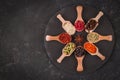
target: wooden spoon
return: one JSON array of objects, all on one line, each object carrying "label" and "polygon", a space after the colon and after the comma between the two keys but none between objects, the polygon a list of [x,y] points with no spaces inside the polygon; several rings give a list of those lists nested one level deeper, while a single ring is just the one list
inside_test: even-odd
[{"label": "wooden spoon", "polygon": [[77,17],[74,24],[76,29],[76,31],[80,32],[83,31],[85,27],[84,28],[84,24],[85,24],[83,19],[82,16],[83,7],[81,6],[77,6],[76,9],[77,13]]},{"label": "wooden spoon", "polygon": [[84,48],[82,46],[78,46],[78,48],[77,46],[74,52],[75,53],[75,57],[77,60],[77,64],[78,62],[77,67],[77,71],[79,72],[83,71],[83,60],[85,56],[84,52]]},{"label": "wooden spoon", "polygon": [[108,35],[104,36],[99,34],[95,32],[92,32],[87,35],[87,40],[92,43],[94,43],[98,42],[102,40],[112,41],[112,35]]},{"label": "wooden spoon", "polygon": [[[66,45],[62,50],[62,54],[57,60],[58,63],[61,63],[64,58],[69,56],[74,52],[76,45],[72,42],[68,43]],[[67,52],[66,49],[67,50],[69,50],[68,54]]]},{"label": "wooden spoon", "polygon": [[[69,43],[72,39],[70,35],[66,33],[62,33],[56,36],[46,35],[46,41],[50,41],[55,40],[63,44],[65,44]],[[62,41],[61,39],[62,37]]]},{"label": "wooden spoon", "polygon": [[71,35],[75,34],[75,30],[76,31],[74,26],[71,22],[64,19],[61,14],[58,14],[57,17],[62,23],[62,28],[70,35]]},{"label": "wooden spoon", "polygon": [[[103,16],[103,12],[101,11],[99,11],[99,12],[95,18],[91,18],[90,21],[89,19],[85,26],[86,27],[85,31],[89,33],[90,32],[94,31],[98,25],[99,23],[98,24],[99,19]],[[95,27],[94,25],[92,29],[88,30],[87,27],[89,23],[92,19],[93,20],[97,23],[96,24]]]},{"label": "wooden spoon", "polygon": [[[94,44],[87,42],[84,44],[84,48],[89,54],[94,56],[94,55],[98,56],[101,60],[105,60],[105,56],[100,53],[98,49]],[[87,48],[86,50],[86,46],[85,48],[86,44],[89,44],[93,46],[94,48],[95,46],[96,52],[94,53],[90,52]]]}]

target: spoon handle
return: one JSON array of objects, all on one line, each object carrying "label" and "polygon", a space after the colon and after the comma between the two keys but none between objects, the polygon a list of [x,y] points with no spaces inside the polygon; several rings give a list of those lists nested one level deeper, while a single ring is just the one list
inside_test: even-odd
[{"label": "spoon handle", "polygon": [[59,41],[59,40],[58,36],[56,36],[46,35],[46,41],[56,40]]},{"label": "spoon handle", "polygon": [[112,41],[112,35],[109,35],[105,36],[99,36],[99,40],[103,40]]},{"label": "spoon handle", "polygon": [[98,23],[98,21],[103,15],[103,12],[101,11],[99,11],[99,12],[95,18],[95,19]]},{"label": "spoon handle", "polygon": [[76,7],[77,13],[77,20],[82,20],[83,21],[82,17],[82,13],[83,7],[82,6],[78,6]]},{"label": "spoon handle", "polygon": [[77,69],[78,73],[79,72],[83,71],[83,64],[82,66],[83,63],[84,55],[80,57],[76,57],[78,62]]},{"label": "spoon handle", "polygon": [[61,14],[58,14],[57,17],[62,23],[63,24],[64,24],[66,20],[63,18]]},{"label": "spoon handle", "polygon": [[99,52],[96,53],[96,54],[101,60],[105,60],[105,56],[103,55]]},{"label": "spoon handle", "polygon": [[58,63],[61,63],[64,58],[66,57],[65,53],[62,53],[62,54],[57,60]]}]

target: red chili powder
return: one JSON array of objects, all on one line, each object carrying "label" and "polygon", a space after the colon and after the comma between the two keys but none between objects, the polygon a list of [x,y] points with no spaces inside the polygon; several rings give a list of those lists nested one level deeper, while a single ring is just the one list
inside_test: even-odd
[{"label": "red chili powder", "polygon": [[71,36],[67,33],[61,33],[59,37],[59,40],[64,44],[66,44],[70,42],[71,40]]},{"label": "red chili powder", "polygon": [[80,32],[84,30],[85,26],[84,27],[85,23],[82,21],[78,20],[74,25],[76,29],[76,31]]}]

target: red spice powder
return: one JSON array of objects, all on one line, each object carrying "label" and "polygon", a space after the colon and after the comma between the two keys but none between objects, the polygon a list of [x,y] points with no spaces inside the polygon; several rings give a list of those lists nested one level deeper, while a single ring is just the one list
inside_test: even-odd
[{"label": "red spice powder", "polygon": [[71,36],[67,33],[61,33],[59,37],[59,40],[64,44],[66,44],[70,42],[71,40]]},{"label": "red spice powder", "polygon": [[85,23],[82,21],[78,20],[74,25],[76,29],[76,31],[80,32],[84,30],[85,28]]}]

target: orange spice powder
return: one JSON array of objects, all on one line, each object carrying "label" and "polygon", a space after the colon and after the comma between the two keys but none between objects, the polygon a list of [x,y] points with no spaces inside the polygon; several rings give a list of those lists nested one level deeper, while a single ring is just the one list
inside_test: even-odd
[{"label": "orange spice powder", "polygon": [[93,43],[86,42],[84,45],[84,49],[89,52],[91,53],[95,53],[96,52],[96,48],[95,45],[91,44]]}]

